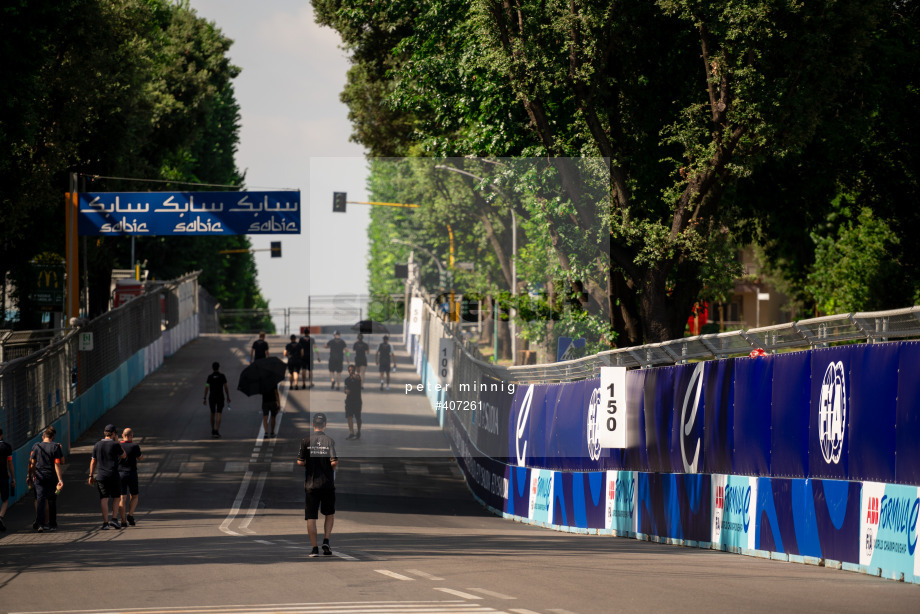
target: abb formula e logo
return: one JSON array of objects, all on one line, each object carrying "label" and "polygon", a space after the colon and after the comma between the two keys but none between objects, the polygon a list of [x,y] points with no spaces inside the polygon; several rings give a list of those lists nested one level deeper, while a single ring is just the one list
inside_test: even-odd
[{"label": "abb formula e logo", "polygon": [[[704,363],[700,362],[694,369],[684,397],[679,428],[681,455],[683,466],[685,473],[698,473],[700,448],[701,443],[699,437],[696,438],[692,461],[687,458],[687,447],[685,441],[692,433],[696,422],[699,405],[703,389],[703,381]],[[690,415],[687,417],[688,406],[691,402]]]},{"label": "abb formula e logo", "polygon": [[827,464],[838,464],[842,454],[847,422],[847,408],[846,373],[842,362],[838,361],[829,363],[822,382],[818,411],[818,436],[823,458]]},{"label": "abb formula e logo", "polygon": [[523,467],[526,459],[528,442],[526,437],[529,426],[529,418],[534,392],[534,386],[532,383],[528,388],[523,399],[516,421],[515,436],[515,448],[517,465]]},{"label": "abb formula e logo", "polygon": [[867,511],[866,524],[877,526],[879,522],[879,497],[869,497],[867,505]]}]

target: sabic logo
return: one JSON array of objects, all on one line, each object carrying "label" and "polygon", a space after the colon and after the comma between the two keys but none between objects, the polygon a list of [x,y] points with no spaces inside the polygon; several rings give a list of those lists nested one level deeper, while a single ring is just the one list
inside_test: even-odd
[{"label": "sabic logo", "polygon": [[[684,473],[697,473],[701,440],[697,438],[692,462],[688,461],[685,442],[686,437],[690,435],[694,427],[703,386],[703,375],[704,363],[697,364],[691,376],[682,406],[679,436]],[[692,396],[692,409],[689,418],[686,417],[688,406]]]},{"label": "sabic logo", "polygon": [[847,418],[845,370],[842,362],[829,362],[822,383],[819,406],[818,436],[823,458],[827,464],[838,464],[842,454]]},{"label": "sabic logo", "polygon": [[599,388],[595,388],[593,392],[589,403],[587,421],[587,444],[589,456],[591,460],[596,461],[600,459],[601,448],[597,433],[597,417],[601,403],[601,392]]},{"label": "sabic logo", "polygon": [[866,523],[870,525],[878,525],[879,519],[880,502],[878,497],[870,497],[868,501]]}]

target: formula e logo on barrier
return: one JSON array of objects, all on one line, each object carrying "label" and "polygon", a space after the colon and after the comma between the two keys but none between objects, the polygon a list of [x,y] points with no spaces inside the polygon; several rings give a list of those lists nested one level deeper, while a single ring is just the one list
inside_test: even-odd
[{"label": "formula e logo on barrier", "polygon": [[903,534],[908,554],[913,557],[917,543],[917,525],[920,514],[920,498],[890,497],[886,495],[881,498],[879,517],[879,528],[888,534],[899,536]]},{"label": "formula e logo on barrier", "polygon": [[[700,361],[695,368],[689,382],[682,406],[679,436],[684,473],[697,473],[701,440],[697,438],[692,462],[688,461],[685,444],[685,440],[692,432],[696,419],[703,386],[703,375],[704,363]],[[693,405],[688,419],[686,415],[691,396]]]},{"label": "formula e logo on barrier", "polygon": [[587,427],[587,444],[589,456],[591,460],[595,461],[599,460],[601,448],[597,433],[597,418],[601,404],[601,390],[597,387],[593,392],[588,406]]},{"label": "formula e logo on barrier", "polygon": [[827,368],[822,383],[819,404],[818,433],[820,446],[824,460],[828,464],[839,464],[843,448],[847,417],[845,372],[843,363],[839,361],[830,363]]},{"label": "formula e logo on barrier", "polygon": [[[529,425],[529,417],[534,391],[534,386],[532,383],[528,388],[523,399],[516,421],[515,442],[517,465],[522,467],[525,466],[527,447],[528,443],[526,439],[525,434]],[[522,438],[524,436],[523,447],[521,449]]]}]

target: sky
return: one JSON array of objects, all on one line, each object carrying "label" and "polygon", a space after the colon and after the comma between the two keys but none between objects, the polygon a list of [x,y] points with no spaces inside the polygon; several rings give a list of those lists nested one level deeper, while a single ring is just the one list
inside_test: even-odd
[{"label": "sky", "polygon": [[[347,192],[349,201],[366,201],[366,165],[363,148],[349,141],[351,129],[346,106],[339,100],[349,66],[337,32],[314,23],[312,6],[305,0],[191,0],[190,4],[198,15],[216,24],[223,34],[234,41],[229,53],[232,62],[243,70],[233,83],[241,112],[240,142],[236,158],[237,167],[245,172],[247,188],[254,190],[294,188],[301,190],[303,231],[300,235],[250,235],[253,248],[268,250],[271,241],[282,240],[282,258],[271,258],[268,251],[255,253],[261,291],[272,309],[285,308],[305,309],[308,295],[332,297],[367,293],[367,231],[369,206],[349,205],[347,213],[332,213],[332,195],[334,191]],[[280,333],[280,318],[275,318]]]}]

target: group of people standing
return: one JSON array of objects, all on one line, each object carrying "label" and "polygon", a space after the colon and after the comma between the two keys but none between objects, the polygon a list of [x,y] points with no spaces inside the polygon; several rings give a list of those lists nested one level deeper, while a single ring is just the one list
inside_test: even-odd
[{"label": "group of people standing", "polygon": [[[101,529],[117,528],[135,525],[134,515],[139,501],[139,484],[137,462],[143,458],[140,446],[133,442],[133,430],[125,427],[119,442],[114,425],[108,424],[104,430],[104,438],[94,445],[89,468],[89,484],[96,486],[100,497],[103,522]],[[39,532],[57,531],[57,499],[65,485],[63,468],[65,461],[62,445],[56,441],[56,429],[50,425],[42,433],[42,440],[34,444],[30,451],[26,480],[28,488],[34,495],[36,515],[32,529]],[[3,518],[7,510],[8,498],[14,491],[16,484],[12,460],[12,451],[9,445],[2,441],[2,429],[0,429],[0,500],[0,530],[6,530]],[[111,503],[111,518],[108,510]]]}]

